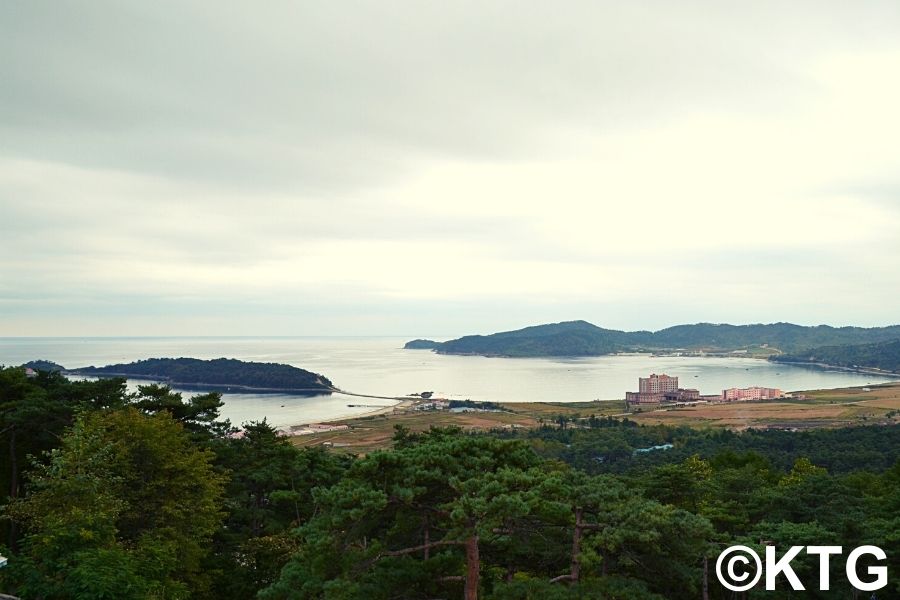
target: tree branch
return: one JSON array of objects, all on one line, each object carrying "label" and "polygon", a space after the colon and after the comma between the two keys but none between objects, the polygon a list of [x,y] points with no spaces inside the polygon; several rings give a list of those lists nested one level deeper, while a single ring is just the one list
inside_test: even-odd
[{"label": "tree branch", "polygon": [[447,540],[442,541],[437,541],[403,549],[401,550],[382,552],[378,558],[382,556],[398,556],[417,552],[436,547],[453,545],[462,546],[466,544],[466,541]]}]

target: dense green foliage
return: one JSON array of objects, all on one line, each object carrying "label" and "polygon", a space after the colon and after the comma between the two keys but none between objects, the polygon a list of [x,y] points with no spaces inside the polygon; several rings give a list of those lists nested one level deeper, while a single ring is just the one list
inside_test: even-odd
[{"label": "dense green foliage", "polygon": [[[763,459],[774,468],[783,471],[789,470],[797,458],[804,457],[825,468],[829,473],[842,475],[861,470],[884,471],[900,460],[900,426],[853,427],[834,429],[818,429],[796,432],[780,430],[750,430],[738,433],[725,429],[699,430],[686,427],[656,426],[638,426],[630,420],[619,421],[609,418],[587,418],[580,427],[549,425],[533,430],[497,430],[491,435],[507,439],[525,439],[544,458],[559,460],[590,473],[606,473],[627,474],[639,473],[661,465],[682,462],[693,456],[711,460],[725,453],[754,455]],[[672,444],[672,449],[641,452],[637,450]]]},{"label": "dense green foliage", "polygon": [[12,503],[6,512],[26,530],[18,560],[10,568],[12,576],[21,578],[20,593],[26,597],[143,598],[186,598],[209,589],[212,577],[204,571],[202,562],[212,535],[220,528],[222,476],[214,474],[211,463],[212,453],[196,448],[171,416],[164,412],[148,417],[131,407],[118,411],[89,413],[78,419],[48,463],[30,473],[29,495]]},{"label": "dense green foliage", "polygon": [[[0,442],[7,453],[0,476],[6,492],[0,499],[1,551],[11,562],[0,573],[0,591],[38,599],[161,598],[366,599],[425,598],[686,600],[704,597],[719,600],[734,597],[719,585],[710,567],[723,547],[739,542],[758,549],[764,541],[783,547],[812,544],[877,545],[887,550],[890,586],[879,598],[900,593],[900,426],[885,426],[809,431],[702,431],[661,426],[647,427],[610,418],[562,419],[534,430],[468,434],[450,428],[418,433],[398,427],[392,449],[354,458],[320,448],[298,448],[266,423],[247,423],[239,434],[218,419],[219,395],[205,394],[186,399],[163,386],[145,386],[128,395],[121,378],[79,383],[45,371],[29,379],[21,368],[0,369]],[[840,560],[832,560],[830,592],[807,591],[802,598],[854,598]],[[814,583],[819,563],[803,556],[793,563],[803,582]],[[782,585],[777,592],[752,591],[748,598],[798,598]]]},{"label": "dense green foliage", "polygon": [[844,327],[836,328],[824,325],[808,327],[785,323],[745,325],[741,326],[705,323],[675,326],[655,332],[644,331],[628,332],[600,328],[583,320],[527,327],[523,329],[487,335],[472,335],[437,344],[436,352],[450,354],[470,354],[517,357],[540,356],[595,356],[625,351],[648,350],[690,350],[725,351],[766,345],[787,352],[831,344],[855,344],[885,341],[900,338],[900,326],[873,328]]},{"label": "dense green foliage", "polygon": [[349,463],[349,458],[329,453],[322,449],[298,449],[266,423],[247,423],[242,436],[220,439],[213,446],[217,455],[217,464],[230,475],[226,490],[226,520],[215,539],[215,560],[211,562],[220,574],[216,579],[213,596],[219,598],[252,598],[257,591],[275,582],[283,566],[298,549],[298,543],[292,533],[293,527],[311,518],[317,507],[311,495],[315,488],[332,485],[338,482]]},{"label": "dense green foliage", "polygon": [[201,385],[207,388],[231,388],[252,389],[260,391],[297,392],[328,392],[334,385],[324,376],[292,366],[283,364],[250,362],[223,358],[211,360],[188,358],[154,358],[123,364],[116,364],[103,367],[87,367],[76,371],[81,374],[97,376],[111,376],[158,380],[174,385],[185,386]]},{"label": "dense green foliage", "polygon": [[781,362],[798,363],[817,363],[850,368],[872,368],[895,373],[900,373],[900,338],[892,341],[867,344],[860,344],[818,347],[798,353],[774,356],[770,359]]},{"label": "dense green foliage", "polygon": [[[123,380],[106,380],[94,382],[71,382],[60,374],[41,371],[37,377],[28,378],[22,368],[0,369],[0,446],[3,450],[0,473],[0,493],[10,498],[17,498],[23,494],[23,472],[29,467],[29,457],[43,458],[46,452],[58,447],[60,438],[73,423],[77,412],[123,407],[125,403],[125,384]],[[0,539],[12,545],[17,535],[17,528],[14,523],[0,522]]]}]

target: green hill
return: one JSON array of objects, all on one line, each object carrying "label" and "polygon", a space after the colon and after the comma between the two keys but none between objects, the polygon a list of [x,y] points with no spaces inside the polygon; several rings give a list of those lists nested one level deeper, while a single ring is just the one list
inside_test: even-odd
[{"label": "green hill", "polygon": [[435,341],[426,339],[417,339],[406,343],[404,346],[404,349],[427,349],[431,350],[435,349],[440,346],[440,342]]},{"label": "green hill", "polygon": [[39,371],[56,372],[66,370],[63,366],[57,363],[47,360],[38,359],[30,361],[21,365],[24,368],[30,368]]},{"label": "green hill", "polygon": [[644,331],[628,332],[601,328],[584,320],[534,326],[490,335],[471,335],[441,343],[435,343],[434,348],[438,353],[520,357],[555,356],[595,356],[627,351],[689,351],[728,352],[742,349],[767,348],[774,352],[792,353],[819,346],[873,343],[900,338],[900,326],[874,328],[817,326],[809,327],[787,323],[738,325],[704,323],[675,326],[654,332]]},{"label": "green hill", "polygon": [[519,357],[536,356],[594,356],[614,353],[628,349],[630,341],[629,334],[619,331],[603,329],[585,321],[574,321],[554,324],[534,326],[514,331],[504,332],[486,336],[478,335],[467,336],[439,344],[436,349],[438,353],[453,354],[470,354]]},{"label": "green hill", "polygon": [[222,358],[211,360],[188,358],[153,358],[129,363],[79,369],[75,372],[85,375],[127,377],[162,381],[171,385],[269,392],[327,392],[333,389],[333,383],[324,376],[285,364],[250,362]]},{"label": "green hill", "polygon": [[900,373],[900,339],[891,341],[868,344],[829,346],[815,348],[796,354],[792,354],[770,357],[772,361],[794,363],[816,363],[849,368],[877,369],[894,373]]}]

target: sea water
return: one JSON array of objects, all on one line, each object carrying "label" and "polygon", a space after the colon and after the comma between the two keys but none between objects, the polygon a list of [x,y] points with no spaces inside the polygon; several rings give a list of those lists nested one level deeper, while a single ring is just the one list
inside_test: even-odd
[{"label": "sea water", "polygon": [[[510,358],[442,355],[426,350],[403,350],[403,343],[418,336],[402,337],[145,337],[113,338],[0,338],[0,365],[17,365],[32,359],[48,359],[69,368],[124,363],[146,358],[187,357],[208,359],[224,357],[250,361],[286,363],[327,376],[341,390],[355,393],[395,397],[426,391],[446,398],[509,402],[568,402],[622,399],[626,391],[637,390],[637,377],[660,372],[679,377],[680,387],[699,389],[702,394],[716,394],[729,387],[765,386],[794,391],[874,384],[891,380],[883,376],[796,366],[748,358],[619,355],[584,358]],[[362,414],[395,402],[336,394],[308,397],[274,394],[225,394],[222,414],[236,424],[264,418],[278,426],[317,422]],[[132,388],[139,382],[129,381]]]}]

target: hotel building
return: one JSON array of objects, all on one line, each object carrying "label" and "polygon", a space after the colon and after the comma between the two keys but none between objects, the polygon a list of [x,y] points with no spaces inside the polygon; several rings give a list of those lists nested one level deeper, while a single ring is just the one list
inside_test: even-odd
[{"label": "hotel building", "polygon": [[654,373],[645,378],[639,378],[639,393],[646,394],[658,394],[668,392],[675,392],[678,388],[678,377],[671,377],[665,374],[658,375]]},{"label": "hotel building", "polygon": [[639,379],[639,392],[626,392],[626,404],[631,405],[649,405],[667,402],[696,401],[700,398],[699,391],[695,389],[682,389],[678,387],[678,377],[673,377],[663,374],[652,374],[648,377]]},{"label": "hotel building", "polygon": [[727,401],[758,400],[779,398],[784,396],[784,392],[776,388],[754,387],[748,388],[731,388],[723,390],[722,395],[722,400]]}]

